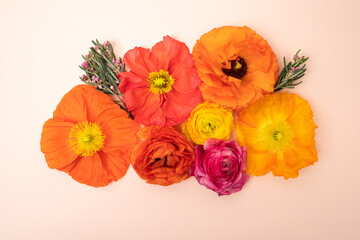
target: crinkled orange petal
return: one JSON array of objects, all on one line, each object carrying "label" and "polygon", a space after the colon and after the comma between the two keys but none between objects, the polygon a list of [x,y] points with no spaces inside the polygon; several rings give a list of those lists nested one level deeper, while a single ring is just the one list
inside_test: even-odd
[{"label": "crinkled orange petal", "polygon": [[96,187],[100,187],[108,185],[111,181],[115,180],[109,174],[102,161],[97,153],[92,156],[84,157],[80,157],[77,161],[73,168],[69,171],[69,175],[75,180],[81,183]]},{"label": "crinkled orange petal", "polygon": [[298,177],[299,173],[299,168],[295,167],[296,163],[296,161],[295,156],[291,150],[289,150],[285,152],[279,152],[277,155],[277,159],[275,164],[272,170],[274,176],[282,176],[286,179],[290,178],[294,178]]},{"label": "crinkled orange petal", "polygon": [[276,162],[276,154],[268,152],[258,152],[254,150],[247,148],[247,164],[246,171],[250,174],[255,176],[259,176],[264,175],[270,172]]},{"label": "crinkled orange petal", "polygon": [[104,147],[102,148],[102,152],[109,153],[107,152],[119,151],[119,155],[124,155],[128,154],[128,158],[130,157],[129,153],[136,143],[137,143],[138,139],[135,133],[141,128],[134,120],[130,119],[125,111],[121,111],[117,108],[108,108],[102,112],[97,121],[100,125],[103,132],[106,137]]},{"label": "crinkled orange petal", "polygon": [[76,88],[77,87],[74,88],[64,95],[53,114],[53,118],[59,120],[70,122],[75,124],[86,120],[87,118],[87,114],[86,103],[84,100],[82,92],[82,88]]},{"label": "crinkled orange petal", "polygon": [[41,151],[45,154],[45,158],[49,167],[53,169],[54,168],[61,168],[66,166],[70,164],[77,159],[78,156],[72,151],[70,146],[68,142],[69,134],[73,125],[73,124],[69,122],[65,122],[61,120],[50,119],[44,123],[41,139]]},{"label": "crinkled orange petal", "polygon": [[107,173],[111,178],[114,182],[118,180],[125,175],[130,165],[130,151],[125,151],[125,149],[119,149],[119,150],[103,152],[104,151],[100,151],[98,154],[101,159],[103,166],[107,171]]}]

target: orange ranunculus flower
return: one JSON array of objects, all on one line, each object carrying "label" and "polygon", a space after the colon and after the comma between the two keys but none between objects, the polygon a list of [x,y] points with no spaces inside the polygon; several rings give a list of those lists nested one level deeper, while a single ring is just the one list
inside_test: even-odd
[{"label": "orange ranunculus flower", "polygon": [[64,96],[54,112],[52,118],[45,122],[41,137],[41,151],[45,154],[45,158],[49,167],[55,169],[68,173],[73,179],[81,183],[96,187],[106,186],[112,181],[116,181],[125,174],[130,164],[130,151],[137,141],[136,133],[140,128],[138,124],[129,118],[126,112],[122,110],[113,102],[109,96],[94,89],[94,87],[85,85],[78,85],[68,92]]},{"label": "orange ranunculus flower", "polygon": [[298,177],[299,170],[312,164],[317,161],[317,154],[315,146],[315,131],[316,126],[313,120],[313,114],[308,102],[297,95],[281,92],[283,93],[267,95],[261,100],[241,110],[238,115],[237,127],[237,133],[239,144],[247,147],[247,172],[252,175],[263,175],[271,171],[276,176],[283,176],[285,179]]},{"label": "orange ranunculus flower", "polygon": [[197,74],[193,59],[188,48],[185,44],[166,35],[163,40],[154,45],[151,50],[139,47],[129,50],[124,57],[124,62],[129,68],[131,72],[122,72],[117,75],[121,81],[119,88],[124,95],[124,101],[137,122],[145,125],[172,126],[176,125],[186,120],[195,106],[199,103],[201,96],[199,88],[201,82]]},{"label": "orange ranunculus flower", "polygon": [[184,136],[171,127],[166,127],[162,128],[157,126],[151,126],[143,129],[138,133],[139,137],[145,140],[137,144],[132,153],[131,159],[133,167],[139,176],[148,183],[166,186],[179,182],[189,177],[189,170],[194,160],[194,147]]},{"label": "orange ranunculus flower", "polygon": [[201,36],[193,48],[193,54],[194,60],[199,76],[203,82],[200,87],[202,95],[205,100],[235,109],[243,107],[259,99],[265,94],[273,92],[275,84],[277,80],[279,70],[276,56],[266,41],[251,29],[247,27],[237,27],[227,26],[215,29]]}]

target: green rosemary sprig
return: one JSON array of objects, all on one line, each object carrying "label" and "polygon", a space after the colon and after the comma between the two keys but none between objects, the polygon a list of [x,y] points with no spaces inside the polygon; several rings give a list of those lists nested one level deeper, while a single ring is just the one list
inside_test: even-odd
[{"label": "green rosemary sprig", "polygon": [[120,84],[120,80],[117,78],[117,74],[121,72],[126,72],[125,65],[120,57],[116,59],[111,43],[108,41],[102,44],[97,40],[92,42],[94,46],[89,48],[91,49],[87,55],[81,57],[85,60],[79,67],[86,73],[80,77],[81,81],[89,85],[95,86],[97,90],[105,93],[111,95],[115,103],[128,113],[130,118],[133,118],[130,112],[123,101],[123,94],[119,91],[118,86]]},{"label": "green rosemary sprig", "polygon": [[306,68],[306,64],[303,64],[310,58],[308,57],[303,57],[305,56],[299,57],[298,55],[301,50],[301,49],[296,52],[293,58],[294,63],[291,62],[287,63],[285,57],[283,59],[284,63],[284,67],[281,72],[279,76],[278,81],[274,88],[274,91],[278,91],[283,89],[286,88],[293,88],[301,83],[302,83],[302,81],[298,82],[297,80],[298,80],[305,75]]}]

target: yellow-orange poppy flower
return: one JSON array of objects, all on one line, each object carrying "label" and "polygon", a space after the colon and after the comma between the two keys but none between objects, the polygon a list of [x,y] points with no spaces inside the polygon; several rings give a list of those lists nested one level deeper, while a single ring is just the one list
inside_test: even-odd
[{"label": "yellow-orange poppy flower", "polygon": [[259,99],[264,95],[273,91],[278,75],[279,70],[276,56],[267,42],[263,38],[248,27],[237,27],[227,26],[215,29],[201,36],[193,48],[193,55],[198,74],[202,81],[200,88],[202,95],[205,100],[235,109],[243,107]]},{"label": "yellow-orange poppy flower", "polygon": [[96,187],[106,186],[112,181],[116,181],[125,174],[130,164],[130,151],[137,141],[136,133],[139,129],[139,125],[129,118],[126,112],[122,110],[113,102],[109,96],[94,89],[94,87],[85,85],[78,85],[68,92],[64,96],[54,112],[52,118],[45,122],[41,138],[41,151],[45,154],[45,158],[49,167],[55,169],[68,173],[73,179],[81,183]]},{"label": "yellow-orange poppy flower", "polygon": [[239,144],[247,147],[248,156],[247,163],[247,172],[252,175],[263,175],[271,171],[276,176],[282,176],[286,179],[290,178],[297,178],[299,170],[312,164],[317,161],[317,154],[315,146],[315,128],[317,127],[313,121],[313,114],[308,102],[297,95],[281,92],[283,93],[267,95],[261,100],[245,108],[238,113],[237,129],[237,133]]}]

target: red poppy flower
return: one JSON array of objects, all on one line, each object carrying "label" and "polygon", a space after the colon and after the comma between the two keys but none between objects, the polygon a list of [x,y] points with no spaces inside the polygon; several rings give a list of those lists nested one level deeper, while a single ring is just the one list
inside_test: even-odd
[{"label": "red poppy flower", "polygon": [[119,88],[124,95],[124,101],[137,122],[146,125],[173,126],[182,122],[187,119],[194,107],[199,103],[201,96],[199,88],[201,81],[198,77],[192,56],[188,48],[185,44],[166,35],[163,40],[154,45],[151,50],[140,47],[136,47],[125,54],[124,59],[124,63],[129,67],[130,71],[119,73],[118,77],[121,81]]}]

